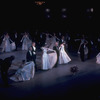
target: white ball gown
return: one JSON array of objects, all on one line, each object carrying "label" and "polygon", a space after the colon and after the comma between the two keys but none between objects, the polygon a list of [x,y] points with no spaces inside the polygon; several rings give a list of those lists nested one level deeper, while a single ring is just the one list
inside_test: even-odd
[{"label": "white ball gown", "polygon": [[65,64],[71,61],[71,60],[67,53],[65,52],[64,45],[62,44],[59,49],[60,49],[59,60],[59,64]]},{"label": "white ball gown", "polygon": [[2,45],[2,52],[5,52],[3,51],[7,52],[11,52],[12,50],[11,51],[11,46],[10,42],[13,42],[7,34],[7,36],[5,35],[2,42],[1,47]]},{"label": "white ball gown", "polygon": [[35,72],[34,63],[35,62],[30,61],[32,62],[26,62],[24,66],[23,64],[23,67],[18,69],[15,74],[16,75],[11,76],[10,79],[16,82],[20,81],[24,81],[29,80],[34,77]]},{"label": "white ball gown", "polygon": [[29,35],[24,35],[21,40],[22,44],[22,50],[28,50],[29,46],[31,46],[32,43],[28,36]]},{"label": "white ball gown", "polygon": [[44,70],[48,70],[50,68],[50,64],[49,57],[47,53],[47,48],[43,47],[42,48],[43,52],[42,59],[42,69]]},{"label": "white ball gown", "polygon": [[[42,69],[45,70],[52,69],[54,66],[57,60],[57,55],[55,51],[51,49],[44,47],[42,47],[43,52],[42,59]],[[47,54],[47,52],[48,52],[48,53]]]}]

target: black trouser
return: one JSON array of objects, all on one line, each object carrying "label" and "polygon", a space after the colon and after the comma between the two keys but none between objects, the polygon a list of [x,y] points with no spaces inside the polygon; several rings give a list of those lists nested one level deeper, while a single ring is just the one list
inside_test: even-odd
[{"label": "black trouser", "polygon": [[36,59],[36,54],[35,56],[34,54],[33,59],[35,65],[35,69],[37,72],[37,68]]},{"label": "black trouser", "polygon": [[90,58],[91,54],[91,50],[89,48],[88,50],[88,60]]},{"label": "black trouser", "polygon": [[53,66],[56,67],[57,67],[59,59],[59,54],[57,54],[57,60],[55,65]]},{"label": "black trouser", "polygon": [[5,71],[1,69],[1,76],[3,81],[5,85],[8,85],[8,70]]},{"label": "black trouser", "polygon": [[81,61],[84,61],[84,51],[79,53],[81,54],[80,55]]}]

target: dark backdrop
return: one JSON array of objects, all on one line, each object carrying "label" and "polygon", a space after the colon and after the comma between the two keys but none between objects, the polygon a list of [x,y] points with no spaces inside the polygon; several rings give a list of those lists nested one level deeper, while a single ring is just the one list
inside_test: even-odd
[{"label": "dark backdrop", "polygon": [[[45,4],[41,6],[36,6],[34,2],[34,0],[20,1],[16,0],[10,1],[9,0],[7,1],[3,0],[3,2],[0,1],[0,31],[1,33],[6,31],[11,32],[16,31],[21,32],[28,31],[32,33],[33,34],[36,30],[43,31],[49,31],[54,32],[52,31],[59,32],[59,31],[64,32],[79,33],[83,33],[94,34],[99,32],[100,31],[99,26],[100,21],[99,18],[100,18],[99,11],[99,6],[94,2],[69,2],[65,0],[58,0],[60,1],[54,0],[48,0],[50,1],[45,0]],[[60,16],[62,15],[61,10],[63,8],[67,8],[67,17],[68,18],[64,19]],[[51,18],[49,19],[46,18],[46,14],[45,10],[46,8],[50,8],[51,11],[50,12]],[[86,9],[92,7],[94,8],[94,12],[92,13],[86,13]],[[93,16],[91,17],[93,18],[88,18],[89,15]],[[96,4],[96,7],[94,7],[94,4]]]}]

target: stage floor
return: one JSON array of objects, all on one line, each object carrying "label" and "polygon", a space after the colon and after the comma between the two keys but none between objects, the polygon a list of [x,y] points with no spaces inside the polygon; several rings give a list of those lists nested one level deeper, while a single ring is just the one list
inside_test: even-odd
[{"label": "stage floor", "polygon": [[[10,80],[9,81],[10,86],[8,87],[4,87],[0,75],[0,98],[2,97],[5,99],[18,99],[16,98],[25,99],[41,99],[52,98],[50,99],[57,98],[61,98],[65,97],[66,99],[70,97],[70,99],[73,98],[81,99],[82,98],[91,98],[95,100],[97,99],[99,100],[100,98],[100,92],[98,92],[98,90],[100,91],[100,65],[98,64],[96,64],[96,59],[95,57],[91,57],[91,59],[84,61],[86,62],[81,62],[79,56],[73,53],[68,53],[68,54],[72,60],[70,63],[62,65],[58,65],[58,67],[47,71],[40,70],[41,66],[40,63],[41,59],[42,51],[38,51],[37,54],[37,65],[39,69],[35,74],[34,78],[29,81],[21,82],[17,82],[17,83]],[[10,53],[0,53],[0,58],[2,58],[3,59],[12,55],[15,55],[15,59],[12,64],[12,66],[9,71],[9,76],[11,76],[18,68],[22,60],[26,58],[26,51],[25,51],[17,50],[19,51],[14,51]],[[70,68],[76,64],[79,69],[78,73],[76,75],[72,75],[71,71],[70,73]],[[80,97],[81,95],[81,98]]]}]

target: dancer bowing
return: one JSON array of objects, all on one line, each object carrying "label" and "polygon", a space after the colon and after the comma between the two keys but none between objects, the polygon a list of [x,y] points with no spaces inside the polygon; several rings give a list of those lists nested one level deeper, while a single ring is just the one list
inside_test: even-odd
[{"label": "dancer bowing", "polygon": [[1,68],[1,77],[3,81],[5,86],[8,86],[8,71],[12,64],[12,62],[15,58],[15,56],[11,56],[9,57],[8,57],[3,60],[1,58],[0,62],[1,60],[0,64]]},{"label": "dancer bowing", "polygon": [[71,60],[67,53],[65,52],[64,43],[62,43],[59,48],[60,49],[59,60],[59,64],[65,64],[71,61]]},{"label": "dancer bowing", "polygon": [[35,73],[34,64],[34,62],[33,61],[29,62],[25,62],[25,59],[24,61],[23,59],[21,64],[14,75],[10,77],[10,79],[16,82],[20,81],[24,81],[29,80],[33,78]]}]

